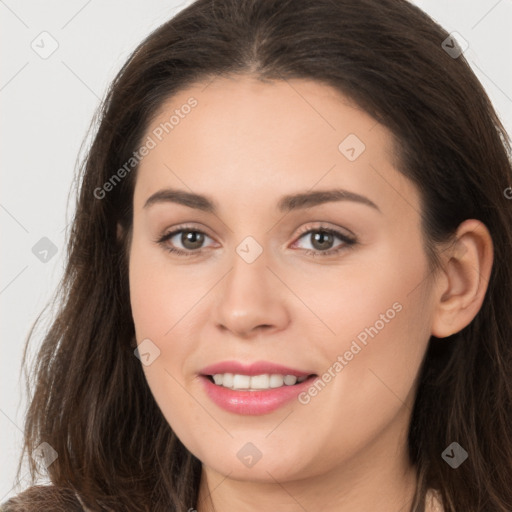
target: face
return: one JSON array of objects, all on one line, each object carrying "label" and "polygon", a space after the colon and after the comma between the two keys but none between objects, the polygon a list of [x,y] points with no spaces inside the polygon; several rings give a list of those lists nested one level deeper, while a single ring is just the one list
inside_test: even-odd
[{"label": "face", "polygon": [[138,169],[133,201],[134,217],[129,269],[131,304],[146,379],[167,421],[187,448],[211,470],[239,479],[284,481],[320,475],[338,468],[371,463],[377,455],[404,445],[417,374],[429,340],[432,312],[426,256],[421,242],[419,192],[394,166],[391,133],[334,89],[316,82],[297,80],[261,83],[249,77],[218,78],[209,84],[199,84],[172,97],[163,105],[144,137],[148,150]]}]

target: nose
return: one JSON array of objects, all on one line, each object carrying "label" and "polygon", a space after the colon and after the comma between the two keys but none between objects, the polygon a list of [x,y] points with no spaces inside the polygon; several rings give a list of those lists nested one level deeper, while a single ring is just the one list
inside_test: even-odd
[{"label": "nose", "polygon": [[214,320],[217,328],[241,338],[251,339],[263,332],[269,333],[285,329],[290,320],[288,303],[291,293],[276,275],[276,269],[268,267],[268,259],[264,250],[260,256],[250,264],[236,253],[234,254],[232,267],[226,276],[221,286],[217,287],[217,298],[214,310]]}]

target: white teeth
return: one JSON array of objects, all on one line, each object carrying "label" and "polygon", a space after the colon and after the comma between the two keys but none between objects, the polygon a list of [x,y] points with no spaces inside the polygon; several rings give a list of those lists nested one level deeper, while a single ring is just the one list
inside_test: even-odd
[{"label": "white teeth", "polygon": [[272,374],[270,378],[269,384],[270,388],[276,388],[280,387],[284,385],[284,378],[282,375]]},{"label": "white teeth", "polygon": [[250,384],[251,378],[250,376],[244,375],[235,374],[233,380],[233,389],[246,389],[250,388]]},{"label": "white teeth", "polygon": [[252,376],[250,379],[250,387],[254,389],[266,389],[270,386],[269,385],[270,378],[268,374],[263,374],[265,375]]},{"label": "white teeth", "polygon": [[233,386],[233,374],[229,373],[225,373],[222,377],[222,386],[230,388],[234,387]]},{"label": "white teeth", "polygon": [[297,377],[293,375],[264,374],[253,376],[238,374],[224,373],[226,374],[216,374],[212,376],[215,384],[224,387],[237,390],[247,390],[252,391],[269,389],[282,387],[284,385],[290,386],[302,382],[307,379],[307,376]]},{"label": "white teeth", "polygon": [[297,380],[297,377],[295,376],[290,375],[286,375],[283,380],[284,380],[284,384],[288,385],[292,385],[296,384]]}]

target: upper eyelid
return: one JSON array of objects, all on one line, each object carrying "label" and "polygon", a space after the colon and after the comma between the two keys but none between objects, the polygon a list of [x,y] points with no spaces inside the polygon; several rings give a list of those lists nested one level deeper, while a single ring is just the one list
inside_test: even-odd
[{"label": "upper eyelid", "polygon": [[182,231],[186,231],[199,232],[207,236],[212,239],[214,239],[214,237],[208,234],[207,230],[198,227],[192,226],[180,226],[180,225],[176,227],[169,230],[165,230],[159,238],[171,238]]},{"label": "upper eyelid", "polygon": [[331,223],[327,222],[317,221],[318,225],[309,225],[306,227],[299,229],[298,235],[302,236],[302,235],[311,232],[309,231],[330,230],[340,232],[340,234],[344,235],[351,238],[356,238],[356,235],[352,231],[345,227],[336,226],[332,226]]}]

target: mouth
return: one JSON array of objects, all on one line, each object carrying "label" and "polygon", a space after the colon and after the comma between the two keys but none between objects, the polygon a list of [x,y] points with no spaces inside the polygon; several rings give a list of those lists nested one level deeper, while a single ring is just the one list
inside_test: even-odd
[{"label": "mouth", "polygon": [[218,373],[212,374],[202,375],[214,385],[236,391],[251,391],[249,392],[265,391],[287,387],[291,387],[299,385],[311,378],[317,377],[317,374],[308,374],[299,376],[290,374],[282,374],[270,373],[255,375],[238,374],[228,373]]},{"label": "mouth", "polygon": [[295,399],[310,386],[314,383],[318,376],[314,373],[308,373],[269,363],[257,363],[247,366],[232,361],[211,366],[206,369],[199,376],[203,384],[203,389],[207,397],[215,404],[226,411],[239,415],[262,415],[269,414]]}]

